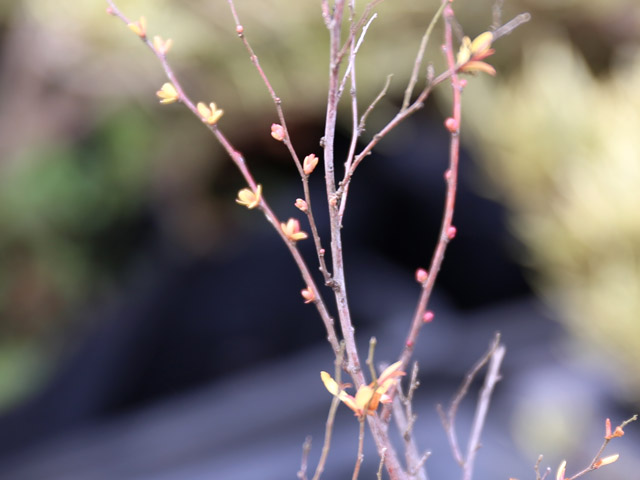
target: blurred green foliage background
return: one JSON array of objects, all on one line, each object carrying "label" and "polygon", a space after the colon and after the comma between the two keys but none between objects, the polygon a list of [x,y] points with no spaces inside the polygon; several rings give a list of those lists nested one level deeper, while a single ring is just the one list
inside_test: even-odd
[{"label": "blurred green foliage background", "polygon": [[640,390],[640,211],[640,56],[638,24],[640,4],[614,5],[606,3],[566,19],[582,27],[576,32],[547,20],[525,35],[531,39],[523,43],[521,67],[511,75],[492,81],[483,78],[471,85],[466,117],[482,154],[486,174],[485,193],[509,206],[514,233],[524,245],[519,259],[529,268],[531,282],[543,298],[559,312],[559,316],[582,343],[582,348],[596,350],[615,360],[617,379],[630,401],[637,402]]},{"label": "blurred green foliage background", "polygon": [[[227,160],[197,121],[178,106],[158,107],[154,93],[165,80],[155,58],[123,24],[105,14],[106,3],[65,0],[14,0],[0,6],[0,408],[16,402],[43,379],[60,338],[80,312],[118,288],[122,275],[145,256],[136,247],[142,240],[132,221],[150,209],[169,238],[186,251],[205,254],[222,240],[216,227],[231,217],[232,197],[211,191],[211,183]],[[578,354],[595,351],[619,368],[613,376],[631,401],[637,402],[640,389],[640,41],[640,6],[636,0],[515,0],[504,3],[503,19],[528,10],[533,20],[496,44],[497,78],[473,78],[464,98],[464,138],[486,175],[478,180],[478,189],[508,206],[513,232],[523,246],[515,255],[529,269],[531,282],[579,340]],[[226,112],[221,125],[234,143],[251,142],[256,151],[273,148],[267,132],[275,117],[271,102],[236,36],[226,0],[129,0],[118,4],[133,19],[146,15],[151,33],[175,40],[170,59],[194,99],[215,102]],[[326,93],[326,35],[318,2],[237,0],[245,30],[283,102],[291,123],[322,116]],[[360,102],[364,105],[377,94],[389,73],[395,74],[390,93],[371,119],[371,131],[390,118],[408,77],[419,40],[439,2],[394,1],[382,3],[359,56]],[[456,0],[459,20],[468,35],[475,36],[491,25],[491,1]],[[437,69],[443,67],[437,41],[428,52]],[[240,178],[231,178],[229,191],[240,185]]]}]

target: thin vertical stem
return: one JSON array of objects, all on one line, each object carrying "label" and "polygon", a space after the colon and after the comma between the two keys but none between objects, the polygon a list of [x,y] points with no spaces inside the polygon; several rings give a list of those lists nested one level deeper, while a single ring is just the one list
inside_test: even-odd
[{"label": "thin vertical stem", "polygon": [[494,387],[500,379],[500,367],[506,351],[504,345],[498,345],[493,352],[491,356],[484,384],[477,404],[471,431],[468,443],[466,457],[463,472],[463,480],[471,480],[473,472],[475,458],[476,454],[480,447],[480,438],[486,418]]},{"label": "thin vertical stem", "polygon": [[[322,451],[312,480],[319,480],[324,470],[327,458],[329,453],[335,420],[336,411],[340,403],[339,395],[333,397],[325,427],[325,436]],[[344,351],[344,342],[341,342],[339,351],[335,359],[334,376],[338,385],[341,385],[341,376]]]},{"label": "thin vertical stem", "polygon": [[[354,335],[354,328],[351,320],[346,291],[339,205],[339,197],[336,193],[335,172],[335,136],[340,83],[339,73],[343,52],[341,48],[341,29],[344,13],[344,0],[336,0],[332,15],[325,18],[330,35],[329,83],[324,136],[322,140],[324,152],[325,179],[330,220],[331,246],[333,280],[331,284],[334,291],[339,319],[347,356],[347,369],[357,389],[365,383]],[[406,476],[400,465],[397,455],[390,442],[384,424],[377,415],[367,418],[379,455],[385,452],[385,464],[391,480],[404,480]]]},{"label": "thin vertical stem", "polygon": [[[448,244],[452,237],[451,232],[457,189],[459,160],[460,138],[459,128],[461,120],[461,87],[454,56],[453,38],[452,31],[453,11],[449,4],[444,8],[445,30],[445,43],[444,48],[452,86],[453,98],[452,117],[456,127],[450,134],[449,165],[445,175],[447,187],[444,210],[439,236],[439,240],[433,255],[429,269],[429,275],[423,286],[422,291],[413,318],[411,327],[400,359],[406,367],[413,352],[418,335],[423,323],[423,316],[426,310],[437,276],[442,264]],[[445,4],[449,0],[443,0]]]},{"label": "thin vertical stem", "polygon": [[359,422],[360,428],[359,426],[358,448],[356,462],[352,476],[352,480],[357,480],[360,470],[363,459],[363,450],[364,434],[365,432],[364,427],[365,423],[364,422],[364,418],[360,418]]},{"label": "thin vertical stem", "polygon": [[339,99],[339,73],[341,60],[340,51],[341,28],[344,12],[344,0],[336,0],[332,17],[329,23],[330,39],[330,56],[329,83],[325,129],[323,140],[324,152],[325,180],[329,209],[333,281],[331,282],[334,292],[337,306],[338,316],[346,348],[348,370],[354,381],[356,388],[360,387],[364,382],[364,377],[362,373],[346,293],[343,255],[338,200],[336,196],[335,171],[335,135],[337,120],[337,110]]},{"label": "thin vertical stem", "polygon": [[250,59],[267,89],[275,106],[279,121],[284,131],[284,136],[283,141],[289,152],[299,173],[303,187],[304,197],[307,207],[305,213],[307,216],[318,259],[320,269],[326,283],[330,283],[330,274],[327,268],[321,240],[313,213],[311,197],[309,187],[309,175],[304,172],[303,166],[293,146],[285,118],[284,112],[281,99],[276,93],[260,63],[258,58],[253,49],[244,32],[244,27],[241,23],[235,4],[234,0],[228,0],[232,16],[236,25],[236,31],[250,57]]}]

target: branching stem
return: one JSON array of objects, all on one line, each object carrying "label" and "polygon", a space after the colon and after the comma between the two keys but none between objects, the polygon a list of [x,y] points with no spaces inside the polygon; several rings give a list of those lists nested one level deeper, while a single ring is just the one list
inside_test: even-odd
[{"label": "branching stem", "polygon": [[[306,285],[313,289],[317,297],[314,303],[322,319],[327,331],[327,338],[337,356],[339,349],[339,343],[336,333],[333,319],[326,307],[308,267],[304,259],[300,253],[295,243],[288,239],[280,226],[280,222],[263,197],[258,208],[262,211],[268,221],[274,228],[289,250],[299,270]],[[249,186],[254,192],[257,188],[257,183],[249,170],[241,153],[235,149],[216,124],[211,125],[203,124],[212,132],[234,163]],[[139,37],[149,47],[159,60],[167,78],[173,85],[180,100],[197,118],[202,119],[194,103],[186,94],[166,58],[165,54],[157,50],[147,36]],[[128,25],[132,22],[120,11],[113,0],[106,0],[112,14],[117,17],[124,23]]]},{"label": "branching stem", "polygon": [[[455,460],[461,466],[463,473],[462,480],[471,480],[476,452],[479,448],[481,435],[494,387],[500,379],[500,368],[505,352],[505,348],[500,342],[500,335],[497,333],[488,351],[473,367],[467,374],[461,386],[452,401],[446,413],[439,405],[438,410]],[[483,387],[478,400],[465,455],[462,453],[457,436],[455,425],[458,409],[474,379],[483,367],[489,364]]]},{"label": "branching stem", "polygon": [[280,125],[284,128],[284,137],[283,141],[289,152],[300,175],[303,187],[304,197],[307,207],[306,214],[308,219],[315,248],[319,263],[320,270],[326,283],[330,282],[331,276],[327,268],[321,240],[314,217],[309,187],[309,177],[304,171],[302,163],[293,146],[285,118],[284,112],[281,99],[276,93],[261,65],[258,57],[255,53],[244,32],[244,27],[241,23],[235,5],[234,0],[228,0],[231,12],[236,26],[236,30],[245,48],[249,54],[250,58],[267,89],[275,106]]}]

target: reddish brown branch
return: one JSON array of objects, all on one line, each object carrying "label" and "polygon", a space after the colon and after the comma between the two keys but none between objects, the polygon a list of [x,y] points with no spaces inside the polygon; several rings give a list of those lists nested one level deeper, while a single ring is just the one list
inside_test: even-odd
[{"label": "reddish brown branch", "polygon": [[[601,446],[593,458],[589,465],[582,470],[572,476],[567,478],[566,480],[574,480],[590,472],[599,468],[602,464],[602,455],[604,451],[610,442],[619,435],[610,435],[605,435],[604,441]],[[638,416],[637,414],[622,422],[616,429],[617,432],[618,430],[624,434],[624,428],[628,424],[637,420]],[[607,422],[609,421],[607,418]]]},{"label": "reddish brown branch", "polygon": [[447,246],[452,237],[452,222],[454,213],[458,176],[460,137],[459,127],[461,120],[461,84],[456,68],[451,24],[453,19],[453,11],[449,5],[444,9],[445,27],[445,43],[444,47],[452,87],[453,99],[452,118],[456,128],[452,129],[450,135],[449,166],[445,176],[447,184],[447,189],[443,216],[437,245],[430,264],[428,279],[424,282],[422,290],[400,360],[406,366],[413,352],[418,335],[423,324],[423,318],[440,269],[444,258]]},{"label": "reddish brown branch", "polygon": [[[280,222],[263,197],[260,202],[259,208],[279,235],[289,250],[297,266],[306,285],[312,288],[316,294],[317,299],[314,303],[325,325],[328,340],[337,356],[340,349],[336,333],[333,319],[328,311],[307,265],[304,259],[297,248],[296,243],[289,240],[282,230]],[[203,123],[214,135],[230,157],[251,189],[255,191],[257,187],[257,183],[249,170],[241,153],[234,148],[216,124],[212,125]],[[179,100],[198,118],[202,118],[195,105],[185,93],[173,70],[169,64],[164,53],[156,49],[145,34],[139,38],[149,47],[159,60],[166,76],[173,85],[178,95]],[[113,0],[106,0],[112,14],[129,26],[132,22],[118,9]]]},{"label": "reddish brown branch", "polygon": [[258,57],[255,53],[245,34],[244,27],[241,23],[233,0],[228,0],[230,8],[236,27],[236,31],[250,57],[250,59],[267,89],[275,106],[279,121],[284,131],[284,136],[283,141],[289,152],[300,175],[303,186],[304,198],[307,205],[306,213],[309,223],[319,263],[320,269],[324,277],[326,283],[330,283],[330,275],[326,265],[324,251],[315,220],[313,212],[308,180],[309,176],[304,171],[303,166],[298,155],[293,146],[288,129],[282,105],[282,100],[276,93],[261,65]]}]

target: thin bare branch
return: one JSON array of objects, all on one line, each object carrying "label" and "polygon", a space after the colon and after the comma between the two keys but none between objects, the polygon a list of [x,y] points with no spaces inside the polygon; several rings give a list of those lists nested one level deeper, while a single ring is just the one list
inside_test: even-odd
[{"label": "thin bare branch", "polygon": [[376,337],[370,337],[368,356],[366,360],[366,364],[368,365],[373,384],[377,384],[377,374],[375,369],[374,360],[374,356],[375,350],[377,343]]},{"label": "thin bare branch", "polygon": [[228,0],[229,5],[236,27],[236,31],[250,57],[250,59],[267,89],[275,106],[280,125],[283,127],[284,133],[283,142],[288,150],[300,175],[303,187],[304,197],[307,206],[306,215],[308,219],[315,248],[319,263],[320,270],[324,277],[325,283],[330,283],[330,274],[327,267],[324,255],[324,250],[315,220],[311,199],[308,181],[309,176],[304,171],[303,166],[298,155],[293,146],[290,136],[285,117],[281,99],[276,93],[271,83],[263,69],[256,54],[246,36],[245,31],[245,27],[241,24],[234,0]]},{"label": "thin bare branch", "polygon": [[[336,412],[340,402],[338,395],[335,395],[332,400],[325,427],[325,433],[322,451],[312,480],[319,480],[324,470],[330,449],[332,435]],[[341,342],[339,351],[334,364],[334,377],[338,385],[341,385],[341,381],[342,367],[345,347],[344,342]]]},{"label": "thin bare branch", "polygon": [[401,387],[398,383],[397,389],[398,393],[393,401],[392,406],[394,421],[403,439],[404,443],[405,456],[409,479],[428,480],[426,472],[423,465],[430,453],[428,452],[420,456],[413,435],[413,426],[415,421],[415,417],[411,410],[410,404],[406,402],[406,398],[402,398]]},{"label": "thin bare branch", "polygon": [[416,361],[413,365],[409,386],[408,391],[406,398],[406,402],[410,405],[412,404],[414,394],[420,384],[418,377],[418,362]]},{"label": "thin bare branch", "polygon": [[442,3],[431,20],[423,36],[414,62],[414,66],[404,96],[401,111],[406,109],[409,105],[412,94],[418,79],[419,72],[422,64],[424,55],[430,36],[435,25],[441,16],[446,4],[447,3]]},{"label": "thin bare branch", "polygon": [[496,384],[501,380],[500,371],[500,367],[506,351],[505,346],[496,344],[499,342],[499,335],[496,335],[496,342],[490,355],[490,359],[484,384],[477,404],[467,449],[463,480],[471,480],[473,472],[475,457],[480,445],[480,439],[488,411],[493,391]]},{"label": "thin bare branch", "polygon": [[363,460],[364,456],[363,451],[364,433],[365,431],[364,427],[365,423],[364,421],[364,417],[359,418],[359,424],[358,449],[357,453],[356,462],[352,476],[352,480],[357,480],[359,475],[360,470]]},{"label": "thin bare branch", "polygon": [[347,80],[355,68],[355,57],[363,41],[367,31],[372,22],[377,18],[377,14],[374,14],[365,25],[357,42],[350,51],[349,60],[346,71],[343,75],[338,91],[340,97],[342,94]]},{"label": "thin bare branch", "polygon": [[345,180],[342,182],[340,199],[339,216],[341,223],[346,208],[349,186],[349,182],[346,178],[347,173],[350,171],[353,163],[353,155],[357,142],[355,141],[361,134],[364,130],[366,122],[368,116],[382,98],[386,95],[393,75],[391,74],[387,76],[387,77],[384,87],[378,95],[368,107],[363,114],[358,125],[354,128],[358,133],[352,137],[352,142],[350,146],[349,158],[345,166]]},{"label": "thin bare branch", "polygon": [[[278,219],[263,196],[258,207],[262,212],[284,242],[293,257],[306,285],[314,289],[317,299],[314,303],[325,325],[328,340],[336,355],[339,349],[339,344],[334,325],[333,319],[329,313],[325,304],[320,295],[314,279],[305,261],[294,242],[290,241],[283,232]],[[141,39],[159,60],[166,76],[176,90],[179,99],[198,119],[203,120],[195,104],[186,94],[167,60],[164,52],[157,50],[146,35]],[[211,125],[203,123],[213,134],[232,160],[251,189],[256,192],[257,184],[246,164],[245,160],[241,153],[235,149],[219,128],[217,124]],[[131,24],[130,20],[120,11],[113,0],[106,0],[111,13],[127,25]]]},{"label": "thin bare branch", "polygon": [[521,25],[531,20],[531,15],[528,13],[523,13],[518,15],[511,20],[505,24],[495,29],[493,33],[493,37],[494,41],[504,36],[509,34]]},{"label": "thin bare branch", "polygon": [[[385,0],[371,0],[366,6],[359,20],[356,22],[354,18],[350,19],[350,33],[346,41],[339,51],[336,52],[336,60],[341,61],[348,49],[350,49],[355,39],[356,34],[360,31],[369,20],[371,13],[376,6]],[[336,1],[336,6],[341,1],[343,0]]]},{"label": "thin bare branch", "polygon": [[[351,86],[350,90],[351,102],[352,130],[350,143],[346,161],[345,164],[345,169],[348,169],[348,167],[351,163],[357,147],[357,141],[359,136],[358,121],[359,109],[358,111],[356,72],[356,55],[358,46],[353,46],[353,43],[352,46],[349,57],[349,61],[345,78],[349,77]],[[340,212],[342,212],[344,207],[344,201],[341,197],[339,203],[338,221],[342,226],[342,216]],[[375,18],[375,14],[362,32],[361,39],[363,38],[370,23]],[[344,87],[342,84],[340,90]]]},{"label": "thin bare branch", "polygon": [[418,460],[418,461],[410,472],[410,475],[419,479],[426,479],[426,472],[424,469],[424,465],[428,459],[432,455],[431,451],[425,451],[422,456]]},{"label": "thin bare branch", "polygon": [[235,5],[234,0],[227,0],[236,26],[236,31],[249,55],[251,60],[267,89],[274,103],[280,123],[283,128],[285,133],[283,141],[287,148],[301,176],[304,176],[302,165],[298,156],[292,144],[286,123],[285,117],[282,106],[282,100],[276,93],[261,65],[258,58],[248,40],[244,32],[244,27],[241,23]]},{"label": "thin bare branch", "polygon": [[386,453],[386,450],[383,450],[381,455],[380,460],[379,467],[377,473],[377,480],[382,480],[382,472],[384,465]]},{"label": "thin bare branch", "polygon": [[551,468],[547,467],[544,474],[542,475],[541,476],[540,469],[540,465],[543,459],[543,455],[539,455],[539,456],[534,466],[534,471],[536,475],[536,480],[545,480],[547,476],[551,473]]},{"label": "thin bare branch", "polygon": [[308,459],[311,448],[312,441],[311,436],[307,436],[303,444],[302,453],[301,466],[296,476],[301,480],[307,480]]},{"label": "thin bare branch", "polygon": [[[457,70],[448,69],[433,79],[432,67],[429,65],[427,78],[428,83],[413,103],[407,107],[401,109],[391,121],[376,134],[373,137],[365,147],[358,153],[343,179],[340,194],[347,189],[355,171],[364,158],[371,154],[372,150],[381,140],[404,120],[422,108],[425,102],[435,87],[451,77],[453,73],[457,73]],[[530,20],[530,15],[527,13],[519,15],[509,22],[496,30],[494,33],[494,40],[509,33],[522,24]],[[447,4],[446,0],[443,5]]]},{"label": "thin bare branch", "polygon": [[303,189],[306,205],[305,213],[307,217],[311,231],[311,235],[313,240],[319,265],[319,269],[323,276],[326,285],[330,285],[332,281],[331,274],[328,269],[325,257],[325,250],[322,244],[322,240],[319,233],[313,212],[309,184],[309,175],[303,173],[302,180]]},{"label": "thin bare branch", "polygon": [[436,408],[444,428],[451,451],[455,461],[462,467],[464,466],[464,458],[461,449],[460,449],[454,424],[452,424],[442,406],[443,405],[437,404]]},{"label": "thin bare branch", "polygon": [[492,21],[491,30],[494,31],[499,28],[502,22],[502,11],[504,0],[495,0],[495,1],[492,7]]},{"label": "thin bare branch", "polygon": [[[344,0],[335,0],[333,12],[328,23],[329,35],[329,81],[324,135],[321,143],[324,149],[324,161],[326,189],[329,206],[329,213],[331,240],[331,249],[333,280],[332,285],[347,357],[347,370],[353,379],[356,389],[365,383],[354,335],[354,329],[348,304],[345,281],[344,263],[339,212],[339,199],[336,194],[335,171],[335,139],[337,116],[339,77],[340,67],[345,50],[353,40],[355,33],[362,26],[358,23],[355,28],[350,28],[350,37],[345,47],[341,48],[341,30],[344,13]],[[397,455],[386,433],[386,427],[377,415],[367,417],[368,423],[379,454],[385,451],[385,465],[391,480],[404,480],[406,476],[400,465]],[[373,1],[367,6],[362,18],[367,18],[373,5],[380,2]]]},{"label": "thin bare branch", "polygon": [[[494,387],[501,378],[499,370],[505,353],[505,348],[500,343],[500,335],[496,334],[493,341],[485,355],[479,360],[467,374],[463,382],[454,397],[446,413],[441,406],[437,406],[454,458],[462,468],[463,474],[463,480],[471,480],[476,453],[480,445],[480,439]],[[467,446],[466,455],[462,454],[455,427],[455,422],[459,406],[466,395],[471,384],[481,369],[489,363],[483,387],[480,393]]]},{"label": "thin bare branch", "polygon": [[366,125],[366,121],[368,117],[373,110],[382,98],[384,98],[388,92],[393,74],[389,74],[386,78],[385,84],[374,100],[370,104],[365,111],[361,117],[359,122],[358,129],[360,133],[365,129]]},{"label": "thin bare branch", "polygon": [[[405,120],[423,107],[426,100],[434,88],[452,76],[450,71],[445,71],[437,77],[432,80],[423,90],[414,102],[407,108],[398,112],[391,121],[377,133],[373,137],[363,149],[356,156],[350,166],[346,171],[339,190],[336,196],[341,197],[348,189],[351,181],[356,169],[365,158],[370,155],[374,147],[389,133],[396,127]],[[344,208],[342,210],[344,214]]]}]

